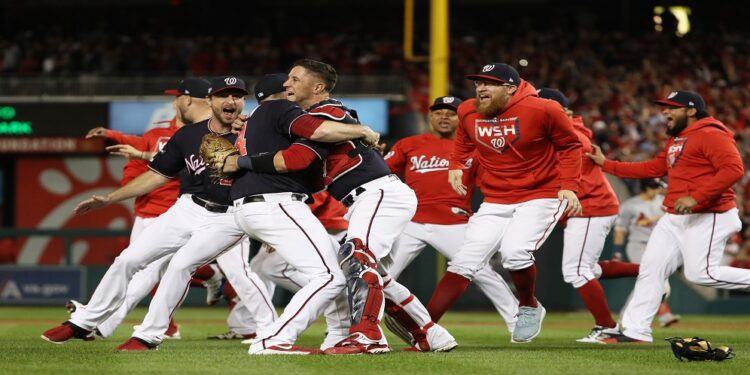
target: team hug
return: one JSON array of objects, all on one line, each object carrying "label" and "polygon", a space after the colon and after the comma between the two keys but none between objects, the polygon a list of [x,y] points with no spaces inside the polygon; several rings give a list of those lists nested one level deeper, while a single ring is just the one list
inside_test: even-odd
[{"label": "team hug", "polygon": [[[209,304],[216,301],[217,280],[225,279],[237,295],[228,318],[229,331],[215,339],[244,339],[250,355],[342,355],[387,353],[391,350],[383,326],[408,343],[409,352],[444,352],[454,350],[462,341],[438,323],[471,283],[475,281],[507,325],[513,343],[530,343],[542,332],[546,309],[535,293],[537,271],[534,257],[557,224],[565,227],[560,280],[573,286],[593,318],[592,330],[570,338],[584,345],[652,342],[651,324],[656,316],[666,326],[680,320],[666,308],[667,279],[682,266],[688,282],[721,289],[750,289],[750,271],[720,264],[727,240],[741,228],[732,187],[745,173],[731,130],[708,113],[702,96],[692,91],[676,91],[654,101],[667,118],[667,144],[653,160],[629,163],[607,160],[583,120],[568,109],[569,99],[555,88],[538,88],[506,63],[488,63],[465,77],[476,85],[474,98],[438,97],[429,108],[429,132],[399,140],[385,153],[378,134],[359,121],[356,110],[331,97],[338,78],[335,68],[323,62],[302,58],[288,72],[264,75],[251,90],[258,105],[248,116],[242,114],[249,91],[244,81],[234,76],[183,79],[178,88],[165,93],[174,96],[175,119],[157,137],[148,133],[140,141],[96,127],[88,135],[111,138],[122,144],[108,148],[138,166],[116,191],[82,201],[75,209],[78,215],[136,196],[136,206],[159,202],[137,212],[129,246],[117,257],[86,304],[71,300],[69,320],[42,333],[43,340],[59,345],[72,339],[91,340],[111,335],[128,313],[155,287],[147,315],[118,351],[156,350],[163,340],[180,336],[173,319],[191,284],[207,286]],[[419,300],[397,278],[428,244],[449,259],[447,269],[428,302]],[[633,226],[632,203],[619,202],[604,173],[645,181],[657,193],[642,195],[653,212],[653,231],[644,234]],[[635,286],[618,322],[612,317],[600,279],[636,277]],[[628,241],[628,261],[600,259],[606,239],[614,227],[639,238]],[[297,338],[323,314],[327,335],[316,349],[296,345]],[[270,300],[276,286],[295,293],[280,316]],[[510,275],[511,287],[488,263],[496,254]],[[476,213],[469,204],[476,186],[484,198]],[[615,232],[615,245],[624,243],[624,232]]]}]

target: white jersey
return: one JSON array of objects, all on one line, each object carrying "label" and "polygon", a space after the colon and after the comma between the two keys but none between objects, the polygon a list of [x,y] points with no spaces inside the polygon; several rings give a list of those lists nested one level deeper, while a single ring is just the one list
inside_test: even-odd
[{"label": "white jersey", "polygon": [[650,236],[657,221],[665,214],[662,205],[664,199],[664,195],[658,195],[650,201],[645,201],[639,194],[624,201],[620,207],[620,211],[615,223],[617,228],[627,229],[628,233],[628,243],[646,243]]}]

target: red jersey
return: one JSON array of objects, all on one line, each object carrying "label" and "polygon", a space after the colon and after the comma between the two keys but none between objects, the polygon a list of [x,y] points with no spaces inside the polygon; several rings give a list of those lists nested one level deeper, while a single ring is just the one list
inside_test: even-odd
[{"label": "red jersey", "polygon": [[340,202],[336,200],[326,191],[322,191],[312,195],[313,201],[309,206],[312,212],[319,220],[327,230],[346,230],[348,227],[348,223],[344,218],[344,216],[347,212],[347,208],[343,206]]},{"label": "red jersey", "polygon": [[[180,184],[179,179],[173,179],[149,193],[135,198],[134,211],[136,216],[147,218],[159,216],[175,203],[179,192]],[[169,127],[155,128],[145,132],[143,136],[126,135],[117,131],[107,130],[105,136],[110,139],[121,144],[127,144],[139,150],[153,152],[158,152],[178,129],[175,118],[168,122],[162,122]],[[136,177],[148,170],[148,162],[144,160],[137,160],[129,159],[123,170],[123,177],[121,182],[123,186]]]},{"label": "red jersey", "polygon": [[601,169],[589,158],[585,154],[593,151],[591,140],[593,133],[590,129],[586,128],[580,116],[575,116],[572,120],[573,126],[582,145],[583,156],[582,157],[580,190],[577,195],[583,210],[582,216],[587,217],[608,216],[619,214],[619,204],[616,195]]},{"label": "red jersey", "polygon": [[416,213],[412,219],[413,222],[431,224],[459,224],[466,223],[471,213],[471,193],[474,183],[474,177],[477,168],[470,158],[467,163],[468,167],[464,166],[465,171],[463,177],[464,183],[467,187],[468,194],[464,197],[459,196],[451,187],[448,181],[448,159],[453,146],[453,140],[436,138],[431,132],[419,135],[413,136],[402,139],[395,143],[391,150],[385,157],[385,161],[392,172],[396,174],[403,174],[404,182],[415,191],[418,199],[418,205]]},{"label": "red jersey", "polygon": [[664,202],[667,212],[674,213],[674,202],[681,197],[690,196],[698,202],[697,206],[692,209],[692,213],[723,212],[736,207],[735,194],[731,187],[744,175],[744,167],[731,131],[724,124],[712,117],[707,117],[697,121],[682,131],[679,135],[668,140],[664,149],[653,159],[643,162],[628,163],[606,160],[603,167],[604,172],[627,178],[653,178],[668,175],[668,187]]},{"label": "red jersey", "polygon": [[557,198],[559,190],[564,189],[578,192],[581,172],[582,147],[570,121],[560,105],[552,101],[539,98],[533,86],[523,80],[503,112],[493,118],[484,117],[475,111],[475,99],[464,101],[458,108],[459,122],[453,152],[450,158],[450,169],[459,169],[476,149],[482,170],[479,185],[485,197],[485,201],[490,203],[513,204],[541,198]]}]

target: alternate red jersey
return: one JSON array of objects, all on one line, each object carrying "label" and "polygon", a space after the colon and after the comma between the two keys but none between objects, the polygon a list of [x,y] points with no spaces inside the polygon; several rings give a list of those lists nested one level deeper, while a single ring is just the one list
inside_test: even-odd
[{"label": "alternate red jersey", "polygon": [[[173,179],[149,193],[135,198],[134,211],[136,216],[147,218],[159,216],[175,203],[179,192],[180,184],[179,179]],[[127,144],[139,150],[153,152],[158,152],[178,129],[175,118],[170,121],[161,122],[167,127],[155,128],[145,132],[143,136],[126,135],[117,131],[107,130],[105,136],[110,139],[121,144]],[[123,170],[123,177],[121,182],[123,186],[133,179],[148,170],[148,161],[129,159]]]},{"label": "alternate red jersey", "polygon": [[475,105],[476,99],[465,100],[458,108],[459,122],[453,152],[450,158],[450,169],[461,168],[476,150],[482,170],[479,185],[485,197],[485,202],[511,204],[544,198],[556,198],[560,189],[579,191],[581,169],[582,147],[570,121],[560,105],[552,101],[539,98],[533,86],[523,80],[503,112],[492,118],[485,117],[476,112]]},{"label": "alternate red jersey", "polygon": [[311,210],[327,230],[346,230],[348,227],[348,223],[344,218],[344,216],[347,212],[347,208],[343,206],[340,202],[336,200],[326,191],[322,191],[312,195],[313,203],[309,204]]},{"label": "alternate red jersey", "polygon": [[419,223],[434,224],[457,224],[466,223],[471,213],[470,203],[477,166],[470,158],[467,162],[468,166],[464,165],[464,183],[467,187],[468,193],[465,197],[459,196],[451,187],[448,181],[448,172],[449,158],[453,145],[453,140],[436,138],[431,132],[405,138],[396,142],[385,158],[386,163],[393,173],[403,174],[404,182],[414,190],[418,199],[418,207],[412,221]]},{"label": "alternate red jersey", "polygon": [[692,213],[723,212],[736,207],[735,194],[732,187],[744,174],[743,164],[731,131],[721,122],[712,117],[707,117],[697,121],[682,131],[679,135],[668,140],[664,149],[653,159],[643,162],[628,163],[606,160],[603,167],[603,171],[626,178],[653,178],[668,175],[668,186],[664,204],[668,213],[674,213],[674,202],[682,197],[689,196],[697,201],[697,206],[692,209]]},{"label": "alternate red jersey", "polygon": [[582,150],[584,154],[582,157],[581,178],[580,189],[577,195],[583,210],[582,216],[587,217],[608,216],[619,214],[619,203],[616,195],[601,169],[589,158],[584,153],[591,153],[593,149],[591,141],[593,132],[585,126],[580,116],[575,116],[572,120],[573,127],[582,145]]}]

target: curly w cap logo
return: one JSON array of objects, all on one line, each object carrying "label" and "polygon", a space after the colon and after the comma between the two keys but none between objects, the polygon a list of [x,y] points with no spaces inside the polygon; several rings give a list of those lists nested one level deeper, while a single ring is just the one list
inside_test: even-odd
[{"label": "curly w cap logo", "polygon": [[493,64],[488,64],[490,65],[486,65],[482,68],[482,72],[487,72],[492,71],[495,67],[495,65]]},{"label": "curly w cap logo", "polygon": [[224,82],[228,85],[233,85],[237,83],[237,78],[235,77],[228,77],[224,79]]},{"label": "curly w cap logo", "polygon": [[446,97],[442,99],[442,102],[445,104],[449,104],[454,102],[455,100],[455,98],[453,97]]}]

